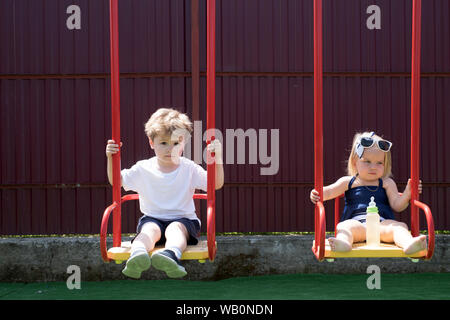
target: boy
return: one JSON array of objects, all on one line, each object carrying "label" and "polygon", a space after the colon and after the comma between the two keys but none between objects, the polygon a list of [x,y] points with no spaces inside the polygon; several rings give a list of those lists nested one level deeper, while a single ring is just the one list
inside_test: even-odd
[{"label": "boy", "polygon": [[[126,191],[133,190],[139,194],[140,209],[143,214],[138,223],[137,230],[137,235],[132,242],[130,256],[122,273],[129,277],[138,279],[143,271],[147,270],[152,265],[159,270],[165,271],[168,277],[175,278],[184,277],[187,273],[185,269],[180,263],[181,256],[187,245],[194,245],[198,243],[197,236],[200,230],[200,221],[197,217],[193,200],[194,189],[201,189],[207,192],[207,174],[203,168],[187,158],[182,157],[183,150],[186,142],[186,135],[192,131],[192,124],[187,115],[181,113],[173,109],[165,108],[160,108],[153,114],[145,125],[145,131],[148,137],[150,146],[155,152],[155,156],[149,159],[139,161],[129,169],[121,170],[121,183]],[[221,144],[216,138],[208,146],[208,152],[215,152],[216,174],[216,189],[220,189],[224,182],[224,176]],[[106,147],[107,165],[107,173],[110,184],[112,184],[112,155],[118,152],[118,146],[113,140],[109,140]],[[154,253],[149,257],[148,252],[154,248],[156,243],[165,243],[165,249]]]}]

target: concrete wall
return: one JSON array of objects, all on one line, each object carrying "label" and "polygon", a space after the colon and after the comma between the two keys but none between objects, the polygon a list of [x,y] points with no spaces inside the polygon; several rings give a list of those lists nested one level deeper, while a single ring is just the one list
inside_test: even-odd
[{"label": "concrete wall", "polygon": [[[215,261],[202,264],[196,261],[182,261],[189,274],[183,279],[192,280],[217,280],[231,277],[276,274],[301,273],[366,273],[367,267],[373,264],[377,265],[381,268],[381,272],[390,273],[438,272],[450,272],[450,255],[448,251],[450,240],[450,235],[437,235],[434,257],[429,261],[421,261],[414,263],[405,258],[395,259],[337,259],[333,263],[317,261],[311,251],[313,236],[288,235],[286,236],[225,236],[217,237],[218,251]],[[125,264],[105,263],[101,258],[99,246],[99,237],[70,237],[0,238],[0,281],[23,281],[27,282],[42,281],[65,281],[68,277],[67,268],[70,264],[80,266],[82,281],[97,281],[102,280],[125,279],[121,272]],[[164,273],[151,268],[143,274],[142,279],[166,279]],[[124,237],[123,241],[130,240]]]}]

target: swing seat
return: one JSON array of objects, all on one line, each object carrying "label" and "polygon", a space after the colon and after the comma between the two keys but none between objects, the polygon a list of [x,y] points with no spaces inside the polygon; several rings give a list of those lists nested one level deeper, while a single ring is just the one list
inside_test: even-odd
[{"label": "swing seat", "polygon": [[[201,263],[205,262],[207,258],[208,260],[213,261],[215,257],[217,249],[217,243],[215,239],[215,215],[213,201],[208,201],[207,210],[207,240],[199,241],[197,245],[188,245],[181,258],[183,260],[197,260]],[[129,259],[131,246],[131,241],[120,242],[120,246],[114,246],[107,250],[107,230],[109,217],[112,211],[117,207],[117,203],[114,203],[105,210],[102,220],[100,236],[100,247],[102,258],[105,262],[114,261],[118,264]],[[139,194],[127,194],[122,197],[122,203],[131,200],[139,200]],[[206,194],[194,194],[194,199],[204,199],[208,200]],[[164,249],[164,246],[158,246],[148,253],[150,254],[155,251]]]},{"label": "swing seat", "polygon": [[[312,250],[317,259],[321,261],[325,259],[344,258],[405,258],[429,260],[433,256],[435,240],[434,222],[430,208],[425,204],[415,199],[414,203],[424,214],[426,219],[428,230],[428,237],[427,248],[413,254],[408,255],[404,253],[402,249],[394,244],[382,243],[377,247],[367,247],[366,242],[354,243],[352,246],[352,250],[347,252],[340,252],[332,251],[328,241],[325,237],[325,228],[326,224],[325,217],[325,209],[322,202],[317,202],[315,216],[315,238],[313,242]],[[335,199],[335,231],[340,218],[340,210],[339,199],[344,196],[342,195]]]},{"label": "swing seat", "polygon": [[[186,249],[182,255],[181,260],[197,260],[201,263],[205,262],[209,258],[208,251],[208,244],[206,240],[202,240],[204,241],[199,241],[197,245],[188,245]],[[107,255],[108,259],[113,260],[118,264],[122,263],[124,261],[128,260],[130,255],[131,245],[131,241],[125,241],[127,242],[122,242],[121,247],[113,247],[108,250]],[[157,246],[152,250],[148,252],[150,256],[154,252],[165,249],[163,246]]]},{"label": "swing seat", "polygon": [[380,246],[374,247],[367,247],[366,242],[354,243],[351,251],[343,252],[332,251],[327,238],[325,241],[325,250],[324,257],[325,259],[344,258],[376,258],[374,257],[383,258],[412,258],[417,259],[426,257],[427,253],[426,249],[423,250],[410,255],[405,254],[402,249],[394,244],[386,243],[380,243]]}]

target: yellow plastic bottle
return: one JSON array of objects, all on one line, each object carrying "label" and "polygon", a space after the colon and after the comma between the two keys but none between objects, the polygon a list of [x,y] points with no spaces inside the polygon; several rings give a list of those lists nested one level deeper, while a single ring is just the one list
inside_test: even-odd
[{"label": "yellow plastic bottle", "polygon": [[371,197],[371,200],[367,209],[366,214],[366,245],[370,247],[376,247],[380,246],[380,217],[378,213],[378,209],[374,200],[374,197]]}]

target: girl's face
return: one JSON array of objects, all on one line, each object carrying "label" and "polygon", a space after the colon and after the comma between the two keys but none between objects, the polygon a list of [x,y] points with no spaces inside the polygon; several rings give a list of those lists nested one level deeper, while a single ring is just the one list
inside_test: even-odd
[{"label": "girl's face", "polygon": [[166,134],[164,135],[157,135],[153,141],[149,138],[149,142],[151,147],[155,152],[155,154],[161,164],[170,165],[179,164],[179,157],[182,155],[185,143],[183,135]]},{"label": "girl's face", "polygon": [[355,165],[360,178],[367,181],[373,181],[377,180],[383,176],[385,167],[384,159],[385,161],[385,153],[379,149],[375,145],[365,149],[363,154],[361,158],[357,157]]}]

